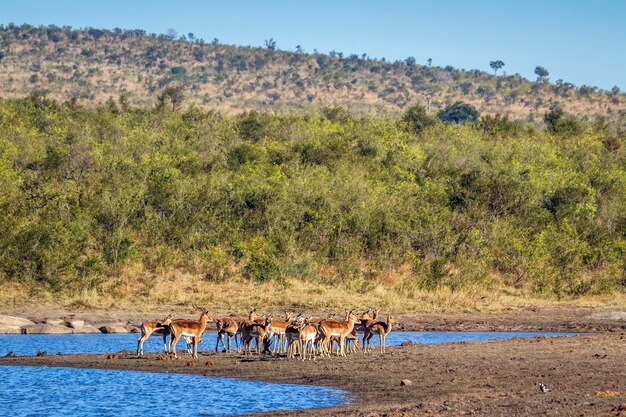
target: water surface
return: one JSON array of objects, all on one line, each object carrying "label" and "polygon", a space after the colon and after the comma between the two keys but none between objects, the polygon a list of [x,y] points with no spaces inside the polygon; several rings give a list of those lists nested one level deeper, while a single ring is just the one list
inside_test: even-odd
[{"label": "water surface", "polygon": [[40,416],[70,417],[79,416],[139,416],[144,415],[160,417],[195,416],[224,416],[273,411],[334,406],[349,403],[349,398],[345,392],[335,388],[287,384],[280,384],[191,375],[90,369],[1,366],[2,384],[0,391],[0,416]]},{"label": "water surface", "polygon": [[[138,334],[91,334],[69,335],[0,335],[0,357],[12,351],[17,355],[34,355],[41,351],[45,351],[49,354],[63,353],[67,354],[88,353],[109,353],[124,350],[136,351]],[[431,344],[470,341],[480,341],[498,339],[510,339],[514,337],[561,336],[575,335],[575,333],[534,332],[392,332],[387,337],[387,346],[398,345],[405,341],[411,341],[416,343]],[[162,336],[152,336],[144,344],[144,352],[158,352],[163,350]],[[204,341],[199,347],[199,351],[206,350],[215,350],[216,333],[206,333],[202,336]],[[374,346],[378,345],[378,336],[374,335],[370,342]],[[185,349],[185,343],[181,340],[177,346],[178,351]],[[236,346],[233,341],[232,347]],[[363,337],[359,333],[359,338]]]}]

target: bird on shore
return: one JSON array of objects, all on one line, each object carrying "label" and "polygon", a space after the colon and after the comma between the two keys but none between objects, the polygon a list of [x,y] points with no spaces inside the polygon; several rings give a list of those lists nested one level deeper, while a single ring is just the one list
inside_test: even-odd
[{"label": "bird on shore", "polygon": [[539,387],[542,393],[546,393],[550,391],[550,390],[545,384],[541,383],[539,383]]}]

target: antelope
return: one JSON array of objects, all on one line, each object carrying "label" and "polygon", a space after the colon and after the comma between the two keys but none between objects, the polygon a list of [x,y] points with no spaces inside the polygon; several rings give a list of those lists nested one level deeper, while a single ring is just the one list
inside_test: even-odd
[{"label": "antelope", "polygon": [[380,353],[386,353],[386,339],[387,335],[391,332],[392,328],[392,323],[397,323],[394,317],[388,314],[386,323],[382,321],[377,321],[373,323],[369,323],[365,326],[365,330],[363,338],[363,351],[368,352],[370,351],[370,340],[374,334],[378,334],[380,342]]},{"label": "antelope", "polygon": [[331,320],[327,319],[320,322],[318,329],[323,335],[323,340],[320,347],[321,353],[330,356],[329,349],[330,342],[331,337],[335,336],[339,336],[339,350],[338,355],[342,356],[346,356],[345,341],[346,336],[352,332],[354,328],[354,326],[359,320],[352,310],[347,314],[347,321]]},{"label": "antelope", "polygon": [[262,340],[268,335],[270,327],[272,320],[271,316],[266,318],[264,324],[262,324],[255,322],[249,322],[243,326],[241,330],[242,342],[242,349],[244,354],[251,354],[251,344],[253,339],[256,339],[257,353],[261,353],[260,348]]},{"label": "antelope", "polygon": [[286,335],[286,330],[290,324],[293,314],[286,311],[285,312],[286,321],[272,321],[270,329],[270,339],[274,337],[276,343],[273,349],[273,353],[277,351],[280,353],[285,352],[287,349],[285,337]]},{"label": "antelope", "polygon": [[182,336],[193,336],[193,350],[192,357],[198,359],[197,350],[199,342],[208,322],[212,320],[206,309],[200,308],[194,305],[194,308],[202,310],[202,312],[198,321],[181,319],[173,320],[169,325],[171,336],[171,349],[175,358],[177,358],[176,345],[179,340]]},{"label": "antelope", "polygon": [[143,345],[146,340],[153,334],[159,334],[163,336],[164,353],[168,353],[169,348],[166,342],[167,337],[170,333],[169,328],[169,324],[171,323],[172,315],[170,314],[161,322],[148,321],[143,323],[140,327],[141,333],[142,334],[138,341],[137,355],[143,355]]},{"label": "antelope", "polygon": [[[237,341],[237,334],[240,328],[239,324],[234,320],[230,318],[223,318],[217,321],[216,326],[218,332],[217,337],[215,349],[217,353],[220,340],[225,351],[230,352],[231,348],[231,337],[235,336],[235,342],[237,345],[237,350],[239,349],[239,345]],[[224,343],[224,335],[226,335],[227,339],[228,349]]]},{"label": "antelope", "polygon": [[[311,358],[315,361],[315,343],[317,336],[317,327],[311,324],[312,317],[306,320],[301,320],[298,330],[299,343],[301,359],[304,361],[307,356],[307,350],[310,354],[309,361]],[[309,348],[309,341],[310,343],[310,351]]]}]

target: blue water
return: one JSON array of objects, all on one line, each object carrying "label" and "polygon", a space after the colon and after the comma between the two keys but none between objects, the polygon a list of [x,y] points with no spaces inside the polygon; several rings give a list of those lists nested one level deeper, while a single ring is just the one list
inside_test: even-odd
[{"label": "blue water", "polygon": [[[138,334],[93,334],[71,335],[0,335],[0,357],[12,351],[17,355],[34,355],[41,351],[45,351],[49,354],[63,353],[67,354],[86,353],[105,353],[118,352],[122,350],[136,351]],[[429,344],[470,341],[480,341],[498,339],[510,339],[516,337],[558,336],[572,336],[576,333],[524,332],[392,332],[387,337],[387,346],[398,345],[405,341],[411,341],[416,343]],[[162,336],[152,336],[144,344],[144,352],[158,352],[163,350]],[[214,351],[216,339],[216,333],[204,333],[203,342],[199,347],[199,351],[206,350]],[[178,351],[185,351],[185,343],[181,340],[177,346]],[[372,347],[378,345],[378,336],[375,335],[371,340]],[[236,347],[233,340],[231,347]]]},{"label": "blue water", "polygon": [[85,369],[1,366],[2,387],[0,391],[0,415],[16,417],[27,416],[142,416],[221,416],[273,411],[334,406],[348,403],[349,399],[344,391],[326,387],[244,381],[234,379],[175,374]]}]

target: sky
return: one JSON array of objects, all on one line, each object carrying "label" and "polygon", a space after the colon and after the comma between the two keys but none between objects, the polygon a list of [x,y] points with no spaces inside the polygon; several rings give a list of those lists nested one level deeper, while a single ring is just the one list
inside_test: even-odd
[{"label": "sky", "polygon": [[403,60],[411,56],[424,65],[430,57],[434,66],[451,66],[461,69],[491,71],[489,61],[501,60],[506,64],[502,70],[508,74],[518,73],[529,79],[535,79],[534,68],[539,65],[548,69],[552,83],[558,79],[578,85],[596,86],[609,91],[614,85],[626,92],[626,0],[378,0],[249,0],[176,0],[105,0],[0,0],[0,23],[82,27],[143,29],[150,33],[164,33],[173,28],[179,35],[191,33],[207,41],[217,38],[221,43],[246,46],[263,46],[265,39],[275,39],[278,49],[293,50],[299,45],[307,52],[318,51],[324,53],[334,50],[345,55],[366,53],[370,57]]}]

